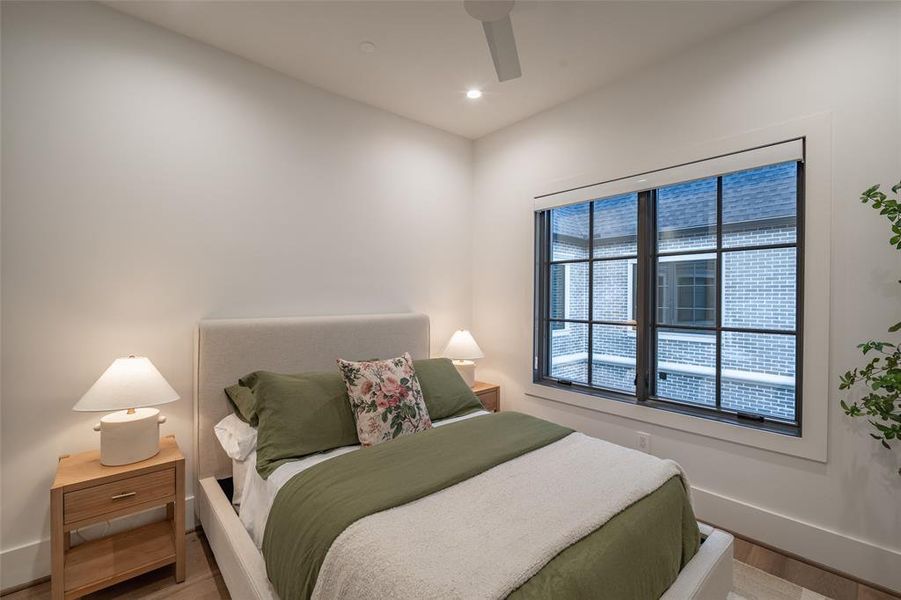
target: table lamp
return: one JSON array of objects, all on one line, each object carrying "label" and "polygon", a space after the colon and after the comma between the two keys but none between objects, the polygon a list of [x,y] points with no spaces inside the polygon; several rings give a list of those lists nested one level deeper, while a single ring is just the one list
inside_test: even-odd
[{"label": "table lamp", "polygon": [[178,400],[179,396],[148,358],[132,356],[117,358],[72,408],[76,411],[117,411],[104,416],[93,428],[101,433],[101,464],[109,466],[123,465],[141,461],[154,456],[159,452],[159,425],[167,419],[159,414],[159,409],[145,407],[164,404]]},{"label": "table lamp", "polygon": [[443,352],[444,357],[452,359],[454,365],[466,383],[471,387],[475,384],[475,364],[473,361],[484,357],[483,353],[471,334],[468,330],[458,330],[453,335],[449,341]]}]

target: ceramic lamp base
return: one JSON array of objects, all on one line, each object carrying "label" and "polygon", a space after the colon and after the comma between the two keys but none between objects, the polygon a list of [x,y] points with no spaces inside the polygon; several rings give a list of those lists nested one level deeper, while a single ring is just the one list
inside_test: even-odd
[{"label": "ceramic lamp base", "polygon": [[468,386],[472,387],[475,382],[475,363],[470,360],[454,360],[453,363],[457,370]]},{"label": "ceramic lamp base", "polygon": [[166,419],[159,415],[159,410],[154,408],[138,408],[130,412],[124,410],[105,415],[94,428],[101,432],[101,464],[108,466],[115,466],[135,463],[155,456],[159,451],[159,427]]}]

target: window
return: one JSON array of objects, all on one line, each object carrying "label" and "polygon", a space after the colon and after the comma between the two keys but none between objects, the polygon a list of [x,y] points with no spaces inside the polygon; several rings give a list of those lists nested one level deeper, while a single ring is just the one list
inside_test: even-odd
[{"label": "window", "polygon": [[800,435],[800,327],[801,221],[803,161],[789,160],[703,178],[537,211],[536,216],[536,351],[534,375],[535,382],[790,434]]},{"label": "window", "polygon": [[[660,262],[657,274],[657,292],[656,301],[658,322],[676,322],[682,325],[714,326],[715,322],[715,260],[710,260],[711,256],[698,257],[693,260],[680,259]],[[637,289],[637,261],[633,261],[628,285],[631,292],[631,300],[629,310],[632,321],[636,320],[635,312]]]},{"label": "window", "polygon": [[658,280],[663,277],[663,291],[660,295],[671,300],[667,303],[658,306],[658,322],[672,322],[684,325],[713,326],[715,322],[715,260],[687,260],[678,262],[661,263],[658,268]]}]

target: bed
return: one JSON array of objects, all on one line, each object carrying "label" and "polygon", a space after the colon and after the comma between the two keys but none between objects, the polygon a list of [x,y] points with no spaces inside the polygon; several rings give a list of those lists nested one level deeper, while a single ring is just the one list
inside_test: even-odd
[{"label": "bed", "polygon": [[[194,471],[197,479],[195,483],[195,510],[233,599],[279,599],[279,595],[267,575],[267,563],[263,553],[239,517],[219,481],[232,476],[232,461],[226,456],[214,434],[214,425],[232,411],[223,390],[243,375],[261,369],[285,373],[332,370],[337,356],[388,357],[408,352],[415,358],[429,357],[429,321],[426,315],[401,314],[330,317],[207,320],[199,324],[196,338]],[[333,526],[345,530],[330,546],[325,565],[338,574],[354,571],[354,546],[343,535],[355,527],[354,535],[361,536],[359,522],[390,532],[393,526],[386,518],[400,514],[405,521],[467,504],[467,488],[489,489],[479,477],[516,481],[514,469],[534,469],[526,460],[570,442],[588,446],[606,443],[580,434],[567,435],[557,426],[513,412],[481,416],[383,444],[356,455],[378,458],[371,450],[398,454],[408,444],[407,455],[420,454],[431,446],[455,444],[487,438],[507,440],[496,449],[499,457],[469,479],[450,472],[443,476],[462,480],[456,485],[444,483],[425,496],[393,497],[390,508],[354,522],[355,517]],[[682,566],[661,597],[665,600],[725,599],[732,586],[732,537],[726,533],[699,523],[701,545]],[[548,589],[559,589],[560,578],[580,563],[561,559],[565,553],[551,545],[543,551],[559,552],[549,564],[558,569],[543,581],[537,576],[550,570],[544,568],[521,579],[511,597],[547,597]],[[278,561],[290,563],[292,551],[283,539],[281,546],[270,542],[270,571]],[[516,442],[518,432],[534,427],[523,437],[514,461],[502,457]],[[525,530],[509,532],[505,543],[502,533],[484,538],[497,539],[500,546],[529,533]],[[629,452],[616,458],[641,461],[641,456],[607,444],[607,452]],[[461,597],[480,595],[485,588],[472,587],[460,592]],[[535,450],[527,444],[547,435],[548,445]],[[577,546],[594,537],[594,533],[575,544],[560,546],[573,555]],[[320,598],[334,597],[325,583],[316,592]],[[675,489],[676,476],[657,488],[655,496],[665,487]],[[522,570],[522,565],[510,564],[499,564],[515,574]],[[660,511],[648,504],[646,516],[660,516]],[[466,531],[478,534],[479,523],[473,522]],[[569,449],[560,456],[577,456],[579,449]],[[343,456],[352,472],[360,466]],[[635,462],[635,469],[642,471],[651,464]],[[424,556],[433,550],[426,543],[421,549]],[[288,482],[299,483],[306,471]],[[594,565],[591,570],[603,571],[604,565]],[[597,589],[597,597],[605,597],[603,589]],[[625,527],[620,535],[627,535],[632,529]],[[338,487],[332,481],[324,490]],[[608,591],[607,597],[624,597]],[[423,470],[422,478],[427,481],[429,473]],[[334,589],[354,590],[351,585]],[[298,531],[310,524],[298,523]],[[660,482],[666,479],[666,472],[661,472]],[[328,460],[338,466],[341,459]],[[519,585],[523,580],[532,586]]]}]

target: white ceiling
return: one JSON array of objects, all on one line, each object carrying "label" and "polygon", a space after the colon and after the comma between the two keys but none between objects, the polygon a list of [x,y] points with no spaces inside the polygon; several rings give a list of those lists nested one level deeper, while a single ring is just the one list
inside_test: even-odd
[{"label": "white ceiling", "polygon": [[[524,75],[519,79],[498,84],[480,23],[467,15],[460,1],[335,1],[313,2],[139,0],[130,2],[105,2],[108,6],[207,43],[324,89],[469,138],[476,138],[599,87],[610,81],[783,7],[785,2],[741,0],[729,2],[638,1],[624,2],[518,1],[511,15]],[[486,94],[477,102],[464,98],[468,87],[480,87]],[[376,44],[376,52],[368,54],[359,50],[363,40]]]}]

